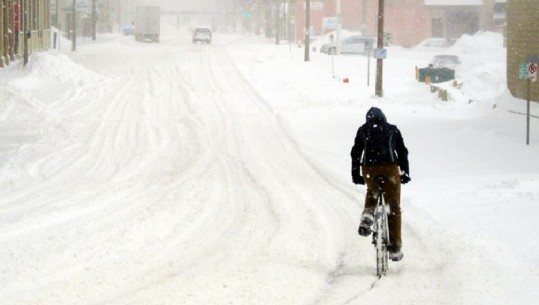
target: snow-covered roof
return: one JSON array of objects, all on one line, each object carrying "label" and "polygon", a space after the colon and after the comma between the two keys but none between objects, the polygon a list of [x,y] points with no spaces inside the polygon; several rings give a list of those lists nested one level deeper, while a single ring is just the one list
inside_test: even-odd
[{"label": "snow-covered roof", "polygon": [[436,6],[478,6],[483,5],[483,0],[425,0],[425,5]]}]

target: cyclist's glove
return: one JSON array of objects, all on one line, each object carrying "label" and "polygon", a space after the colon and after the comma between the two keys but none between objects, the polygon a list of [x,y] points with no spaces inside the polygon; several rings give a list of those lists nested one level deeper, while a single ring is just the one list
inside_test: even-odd
[{"label": "cyclist's glove", "polygon": [[365,183],[364,178],[361,176],[358,168],[352,168],[352,179],[354,184],[359,184],[364,185]]},{"label": "cyclist's glove", "polygon": [[358,184],[363,185],[365,184],[364,178],[362,176],[358,175],[357,176],[353,176],[353,180],[354,184]]},{"label": "cyclist's glove", "polygon": [[406,173],[400,176],[401,180],[401,183],[404,184],[405,184],[411,181],[411,177],[410,179],[409,174]]}]

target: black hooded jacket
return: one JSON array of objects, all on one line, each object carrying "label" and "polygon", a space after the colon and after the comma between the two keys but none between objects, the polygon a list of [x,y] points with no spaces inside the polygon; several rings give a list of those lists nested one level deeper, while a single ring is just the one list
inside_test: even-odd
[{"label": "black hooded jacket", "polygon": [[398,128],[394,125],[389,124],[383,112],[379,108],[373,107],[366,113],[366,123],[359,128],[356,135],[354,145],[351,150],[352,166],[352,171],[357,171],[359,174],[359,169],[361,165],[382,165],[396,163],[405,174],[409,175],[408,151],[404,144],[403,138]]}]

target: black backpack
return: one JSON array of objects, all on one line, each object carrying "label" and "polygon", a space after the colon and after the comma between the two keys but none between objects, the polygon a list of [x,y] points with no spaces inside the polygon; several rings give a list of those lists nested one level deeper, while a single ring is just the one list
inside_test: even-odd
[{"label": "black backpack", "polygon": [[365,146],[363,158],[363,165],[374,165],[397,162],[395,151],[394,128],[386,122],[377,122],[370,122],[365,126],[364,135],[365,136],[364,141]]}]

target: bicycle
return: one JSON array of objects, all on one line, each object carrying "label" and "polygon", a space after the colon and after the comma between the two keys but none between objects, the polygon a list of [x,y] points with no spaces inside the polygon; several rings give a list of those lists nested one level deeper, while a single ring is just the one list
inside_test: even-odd
[{"label": "bicycle", "polygon": [[376,250],[376,254],[377,276],[380,278],[387,273],[389,255],[388,251],[389,239],[388,216],[389,212],[389,205],[384,201],[385,193],[383,187],[387,179],[385,176],[376,176],[374,179],[378,185],[378,192],[377,203],[375,206],[373,214],[374,220],[372,231],[372,242]]}]

